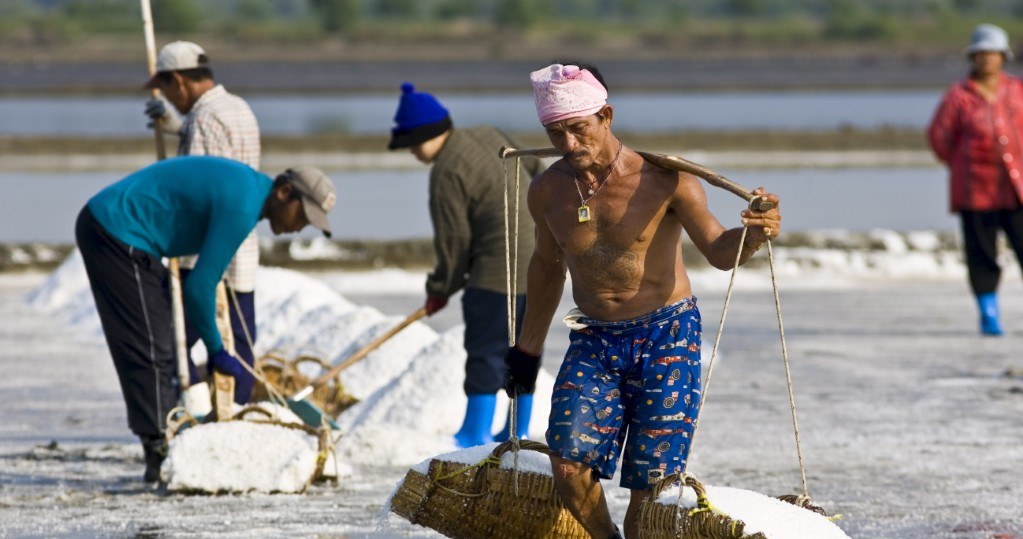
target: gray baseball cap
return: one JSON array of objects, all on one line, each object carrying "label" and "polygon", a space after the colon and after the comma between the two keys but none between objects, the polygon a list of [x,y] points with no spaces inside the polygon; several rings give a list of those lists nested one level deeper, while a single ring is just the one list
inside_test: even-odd
[{"label": "gray baseball cap", "polygon": [[307,218],[312,225],[320,229],[326,237],[330,237],[332,233],[327,214],[335,205],[337,200],[335,188],[330,178],[323,172],[317,168],[309,166],[290,168],[285,171],[291,184],[302,196],[303,207]]}]

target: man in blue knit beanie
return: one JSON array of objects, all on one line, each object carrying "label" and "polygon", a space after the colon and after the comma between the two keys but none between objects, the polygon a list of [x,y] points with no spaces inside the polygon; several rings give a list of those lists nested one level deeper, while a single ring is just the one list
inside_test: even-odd
[{"label": "man in blue knit beanie", "polygon": [[[405,82],[402,87],[389,149],[407,148],[423,164],[432,164],[429,182],[429,207],[434,230],[434,243],[437,264],[427,278],[425,308],[430,316],[446,306],[450,296],[463,289],[462,306],[465,328],[464,346],[467,354],[465,387],[468,403],[463,424],[455,436],[456,444],[462,448],[509,438],[508,425],[496,435],[492,435],[497,393],[502,387],[505,368],[503,361],[507,348],[507,318],[504,201],[506,185],[499,150],[504,146],[518,146],[505,134],[490,125],[455,129],[446,108],[431,94],[416,91],[412,84]],[[526,262],[533,249],[534,230],[532,220],[528,215],[519,218],[516,319],[521,320],[525,307]],[[544,167],[537,158],[524,159],[519,179],[522,199],[517,207],[525,209],[526,186]],[[517,398],[517,437],[527,435],[532,402],[532,393]]]}]

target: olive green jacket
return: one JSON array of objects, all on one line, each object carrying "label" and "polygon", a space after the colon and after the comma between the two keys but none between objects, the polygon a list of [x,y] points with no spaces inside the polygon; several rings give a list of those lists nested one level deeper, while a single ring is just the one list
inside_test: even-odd
[{"label": "olive green jacket", "polygon": [[[472,287],[506,293],[505,225],[504,192],[508,189],[510,206],[515,207],[514,159],[504,160],[497,155],[503,146],[518,146],[506,135],[490,125],[453,130],[435,160],[430,174],[429,205],[434,231],[434,243],[437,263],[426,282],[427,294],[448,297],[464,287]],[[525,294],[526,271],[534,246],[535,227],[526,206],[526,195],[530,180],[546,168],[536,157],[523,158],[519,179],[517,270],[516,288],[519,294]]]}]

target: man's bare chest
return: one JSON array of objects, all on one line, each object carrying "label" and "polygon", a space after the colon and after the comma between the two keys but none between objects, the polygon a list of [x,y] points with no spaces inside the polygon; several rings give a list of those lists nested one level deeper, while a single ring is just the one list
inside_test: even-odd
[{"label": "man's bare chest", "polygon": [[553,234],[563,251],[570,255],[583,253],[598,246],[613,246],[627,250],[644,250],[662,224],[667,210],[667,203],[654,199],[645,201],[639,197],[615,196],[615,193],[599,194],[588,199],[562,197],[549,207],[546,217]]}]

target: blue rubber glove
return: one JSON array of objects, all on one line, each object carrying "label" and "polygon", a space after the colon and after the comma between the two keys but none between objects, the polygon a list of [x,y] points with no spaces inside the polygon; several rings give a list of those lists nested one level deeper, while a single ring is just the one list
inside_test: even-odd
[{"label": "blue rubber glove", "polygon": [[221,349],[210,358],[208,362],[208,371],[212,374],[213,370],[231,376],[237,379],[241,378],[246,372],[239,359],[233,356],[224,349]]},{"label": "blue rubber glove", "polygon": [[506,368],[504,380],[504,388],[511,399],[517,395],[524,394],[531,394],[535,391],[536,379],[541,365],[541,356],[535,356],[523,351],[516,346],[509,348],[504,360]]}]

